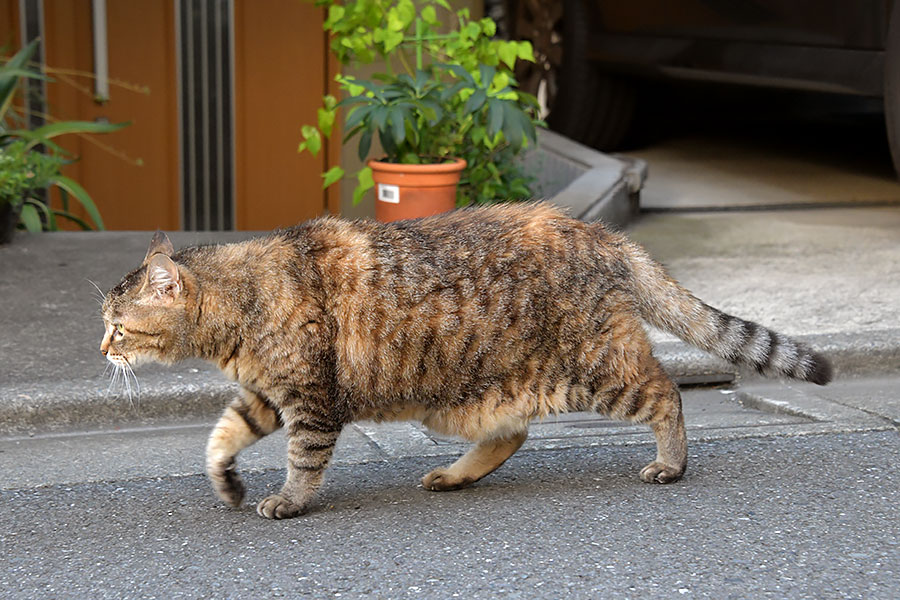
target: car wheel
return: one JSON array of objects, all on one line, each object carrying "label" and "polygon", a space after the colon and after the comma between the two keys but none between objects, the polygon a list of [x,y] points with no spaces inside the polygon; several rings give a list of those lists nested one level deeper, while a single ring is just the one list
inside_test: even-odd
[{"label": "car wheel", "polygon": [[547,2],[538,0],[504,0],[498,22],[498,31],[507,39],[531,41],[533,47],[535,62],[518,61],[516,65],[515,76],[521,89],[537,97],[541,104],[544,118],[556,101],[563,51],[562,42],[562,20],[563,4],[561,0]]},{"label": "car wheel", "polygon": [[620,149],[630,130],[634,119],[636,96],[634,84],[622,78],[604,72],[588,58],[589,33],[595,23],[588,0],[506,0],[504,7],[505,32],[512,39],[526,39],[533,43],[536,64],[520,63],[517,68],[516,77],[522,89],[537,96],[547,111],[547,121],[550,128],[572,139],[605,151]]},{"label": "car wheel", "polygon": [[884,106],[888,138],[896,174],[900,175],[900,0],[894,3],[889,24],[885,63],[885,77]]}]

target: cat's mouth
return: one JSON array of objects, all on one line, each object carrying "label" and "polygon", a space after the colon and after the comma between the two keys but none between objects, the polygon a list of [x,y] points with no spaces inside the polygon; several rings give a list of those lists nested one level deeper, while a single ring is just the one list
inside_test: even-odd
[{"label": "cat's mouth", "polygon": [[106,357],[109,362],[116,366],[131,368],[135,368],[147,362],[154,362],[154,356],[144,351],[133,351],[129,352],[115,353],[110,352]]},{"label": "cat's mouth", "polygon": [[116,354],[108,353],[106,357],[108,361],[117,366],[129,366],[133,363],[128,357],[123,354]]}]

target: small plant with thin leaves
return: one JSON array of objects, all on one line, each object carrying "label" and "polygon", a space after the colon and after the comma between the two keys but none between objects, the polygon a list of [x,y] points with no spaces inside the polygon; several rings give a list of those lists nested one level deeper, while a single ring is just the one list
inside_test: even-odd
[{"label": "small plant with thin leaves", "polygon": [[[31,130],[25,126],[24,114],[15,107],[14,100],[24,79],[48,79],[45,75],[30,67],[29,61],[37,49],[38,40],[34,40],[0,66],[0,208],[19,215],[19,226],[31,232],[58,229],[58,218],[64,218],[85,229],[104,229],[103,221],[93,200],[82,186],[60,172],[63,166],[74,160],[72,156],[52,140],[59,136],[69,134],[86,134],[107,133],[125,127],[127,123],[111,124],[82,121],[55,121]],[[54,187],[59,191],[60,207],[51,206],[44,191]],[[72,200],[81,205],[90,219],[90,223],[72,212]]]},{"label": "small plant with thin leaves", "polygon": [[[458,189],[457,205],[529,198],[531,178],[523,172],[514,157],[526,147],[535,143],[537,103],[533,97],[517,90],[512,70],[517,60],[534,60],[530,43],[492,39],[497,27],[491,19],[470,20],[468,9],[453,12],[444,0],[357,0],[339,4],[331,0],[320,0],[317,4],[329,8],[325,28],[332,33],[332,49],[343,64],[369,63],[381,58],[386,70],[366,80],[342,74],[336,80],[345,94],[343,101],[327,96],[318,114],[318,126],[303,125],[300,151],[320,152],[324,139],[332,136],[338,112],[345,109],[344,144],[356,139],[359,159],[365,161],[377,139],[387,162],[414,164],[462,158],[468,162]],[[356,174],[355,204],[373,184],[370,168],[364,168]],[[345,171],[337,165],[323,174],[325,188],[343,178]],[[450,15],[456,22],[448,31],[438,14]]]}]

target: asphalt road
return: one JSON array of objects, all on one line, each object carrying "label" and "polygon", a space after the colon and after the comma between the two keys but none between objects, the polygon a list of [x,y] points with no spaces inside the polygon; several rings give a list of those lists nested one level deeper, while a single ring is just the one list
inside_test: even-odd
[{"label": "asphalt road", "polygon": [[[645,485],[636,478],[651,446],[618,446],[521,452],[493,475],[467,491],[429,493],[416,485],[419,476],[445,460],[437,456],[333,467],[314,513],[291,521],[268,521],[258,517],[250,505],[236,511],[218,504],[202,475],[178,476],[54,486],[0,492],[0,588],[5,598],[361,598],[675,598],[897,598],[900,594],[900,548],[898,523],[900,439],[896,430],[735,440],[693,444],[687,478],[673,486]],[[281,484],[282,471],[270,470],[246,476],[251,498],[258,499]]]}]

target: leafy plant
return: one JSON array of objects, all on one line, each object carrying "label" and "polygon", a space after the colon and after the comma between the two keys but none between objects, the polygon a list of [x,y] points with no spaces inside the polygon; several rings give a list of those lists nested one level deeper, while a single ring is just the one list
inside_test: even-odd
[{"label": "leafy plant", "polygon": [[[316,1],[329,10],[324,28],[332,33],[332,50],[343,64],[365,64],[381,58],[386,69],[367,80],[339,74],[336,81],[347,96],[339,102],[327,95],[318,114],[318,127],[303,125],[300,151],[320,152],[323,138],[331,138],[338,110],[347,108],[343,143],[356,139],[358,156],[364,162],[377,138],[389,162],[402,163],[439,162],[455,156],[468,161],[458,190],[458,205],[530,197],[529,179],[515,162],[515,155],[535,141],[537,102],[532,96],[517,90],[512,70],[517,60],[534,60],[530,43],[492,39],[497,27],[491,19],[471,20],[467,8],[453,13],[445,0],[352,0],[339,4],[333,0]],[[367,166],[356,174],[355,204],[372,185],[371,171]],[[337,165],[323,175],[325,188],[342,178],[345,171]],[[438,14],[452,14],[456,23],[448,32]]]},{"label": "leafy plant", "polygon": [[[9,203],[20,216],[20,225],[31,232],[58,229],[57,217],[63,217],[86,229],[104,229],[103,222],[94,202],[80,184],[61,173],[62,167],[75,159],[52,139],[67,134],[107,133],[124,127],[129,123],[111,124],[83,121],[55,121],[34,129],[27,129],[23,115],[15,108],[13,101],[23,79],[49,79],[29,66],[29,61],[35,52],[39,41],[34,40],[0,66],[0,204]],[[50,207],[43,190],[58,188],[62,208]],[[93,226],[70,210],[70,198],[80,204],[93,222]]]}]

